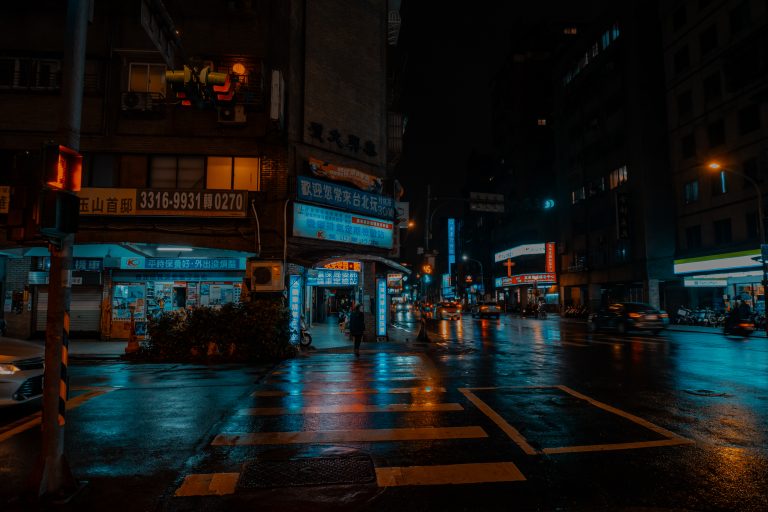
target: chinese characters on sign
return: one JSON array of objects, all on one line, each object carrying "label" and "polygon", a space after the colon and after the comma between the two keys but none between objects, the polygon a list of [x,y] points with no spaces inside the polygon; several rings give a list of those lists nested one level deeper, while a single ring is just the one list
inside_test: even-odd
[{"label": "chinese characters on sign", "polygon": [[514,258],[519,256],[528,255],[545,254],[546,251],[544,243],[538,243],[534,244],[530,244],[522,245],[496,253],[494,259],[496,263],[507,259]]},{"label": "chinese characters on sign", "polygon": [[302,277],[299,275],[290,275],[289,279],[289,299],[290,319],[291,341],[296,344],[299,340],[299,336],[301,311],[302,287]]},{"label": "chinese characters on sign", "polygon": [[349,270],[359,272],[363,269],[359,261],[335,261],[325,265],[324,268],[328,269],[345,270]]},{"label": "chinese characters on sign", "polygon": [[216,270],[220,271],[233,270],[245,270],[245,258],[154,258],[132,257],[122,257],[120,268],[125,269],[168,270],[200,270],[205,271]]},{"label": "chinese characters on sign", "polygon": [[336,181],[342,181],[350,183],[362,190],[373,193],[378,194],[382,193],[383,184],[382,179],[378,177],[364,172],[355,168],[338,166],[313,158],[309,158],[309,164],[310,170],[314,175]]},{"label": "chinese characters on sign", "polygon": [[495,282],[496,288],[500,288],[502,287],[536,283],[541,284],[552,284],[556,283],[556,275],[553,273],[537,273],[533,274],[522,274],[509,277],[496,277]]},{"label": "chinese characters on sign", "polygon": [[394,218],[394,198],[361,191],[345,186],[305,177],[298,177],[298,200],[318,203],[334,207],[388,219]]},{"label": "chinese characters on sign", "polygon": [[546,243],[545,262],[545,272],[550,273],[555,273],[555,252],[556,244],[553,242]]},{"label": "chinese characters on sign", "polygon": [[312,286],[356,286],[359,281],[359,273],[354,271],[341,270],[309,269],[307,275],[307,285]]},{"label": "chinese characters on sign", "polygon": [[134,216],[141,215],[229,217],[245,217],[247,210],[247,191],[233,190],[197,190],[151,189],[93,188],[83,188],[78,194],[80,201],[80,215]]},{"label": "chinese characters on sign", "polygon": [[393,222],[301,203],[294,203],[294,220],[293,235],[301,237],[377,247],[391,249],[393,245]]},{"label": "chinese characters on sign", "polygon": [[325,146],[330,143],[331,147],[341,150],[347,149],[356,155],[361,152],[371,158],[378,155],[375,144],[370,140],[366,140],[361,146],[361,140],[357,135],[349,134],[345,137],[337,128],[330,129],[325,135],[325,126],[317,122],[310,122],[308,128],[310,139]]},{"label": "chinese characters on sign", "polygon": [[6,214],[9,212],[10,194],[10,186],[0,186],[0,214]]},{"label": "chinese characters on sign", "polygon": [[382,337],[387,336],[387,315],[388,311],[387,302],[387,282],[385,278],[377,278],[377,297],[376,302],[377,306],[376,317],[377,328],[376,332],[377,336]]}]

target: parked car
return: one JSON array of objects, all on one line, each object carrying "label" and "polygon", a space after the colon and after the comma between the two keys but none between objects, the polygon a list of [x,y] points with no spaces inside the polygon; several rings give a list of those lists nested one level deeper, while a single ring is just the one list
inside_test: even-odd
[{"label": "parked car", "polygon": [[588,322],[588,328],[592,331],[603,329],[610,329],[615,330],[622,334],[632,330],[645,330],[650,331],[654,334],[658,334],[668,326],[669,320],[667,313],[659,310],[648,304],[633,302],[614,303],[600,309],[596,314],[592,315]]},{"label": "parked car", "polygon": [[481,318],[486,317],[491,317],[496,319],[500,318],[500,309],[497,303],[493,302],[481,302],[472,306],[471,313],[473,318],[477,317]]},{"label": "parked car", "polygon": [[0,340],[0,408],[33,400],[42,396],[44,353],[44,347],[36,344],[4,338]]},{"label": "parked car", "polygon": [[436,313],[435,315],[437,319],[460,320],[461,318],[461,307],[458,303],[454,302],[440,302],[436,307]]}]

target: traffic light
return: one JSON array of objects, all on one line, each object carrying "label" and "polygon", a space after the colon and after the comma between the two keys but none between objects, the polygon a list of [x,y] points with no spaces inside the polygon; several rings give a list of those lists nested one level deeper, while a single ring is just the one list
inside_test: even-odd
[{"label": "traffic light", "polygon": [[224,102],[233,100],[234,93],[229,73],[211,71],[210,65],[199,68],[185,65],[182,70],[172,70],[166,71],[166,81],[171,84],[172,89],[183,106],[191,106],[193,102],[200,104],[210,101],[215,93],[216,102]]},{"label": "traffic light", "polygon": [[77,231],[79,218],[79,198],[75,193],[81,189],[82,163],[82,156],[77,152],[67,147],[55,144],[47,144],[43,150],[42,188],[39,194],[36,215],[37,226],[41,234],[55,238],[60,238]]},{"label": "traffic light", "polygon": [[423,270],[424,274],[431,274],[432,272],[432,266],[429,264],[424,264],[422,267],[422,272]]}]

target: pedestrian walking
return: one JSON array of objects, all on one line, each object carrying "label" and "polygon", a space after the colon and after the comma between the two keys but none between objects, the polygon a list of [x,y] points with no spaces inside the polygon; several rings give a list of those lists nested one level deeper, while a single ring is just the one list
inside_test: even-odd
[{"label": "pedestrian walking", "polygon": [[359,356],[359,351],[365,329],[364,315],[362,311],[362,305],[358,304],[354,308],[354,310],[351,314],[349,320],[349,325],[350,333],[354,340],[354,350],[355,356]]}]

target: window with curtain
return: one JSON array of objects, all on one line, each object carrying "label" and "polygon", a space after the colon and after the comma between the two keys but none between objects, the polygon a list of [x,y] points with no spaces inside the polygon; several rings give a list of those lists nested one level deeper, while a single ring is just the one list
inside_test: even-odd
[{"label": "window with curtain", "polygon": [[205,173],[205,157],[177,156],[156,156],[151,159],[150,164],[150,175],[149,184],[151,188],[188,189],[194,189],[203,188]]},{"label": "window with curtain", "polygon": [[207,162],[207,167],[206,188],[211,189],[229,189],[255,191],[260,190],[260,162],[259,158],[251,157],[208,157]]}]

